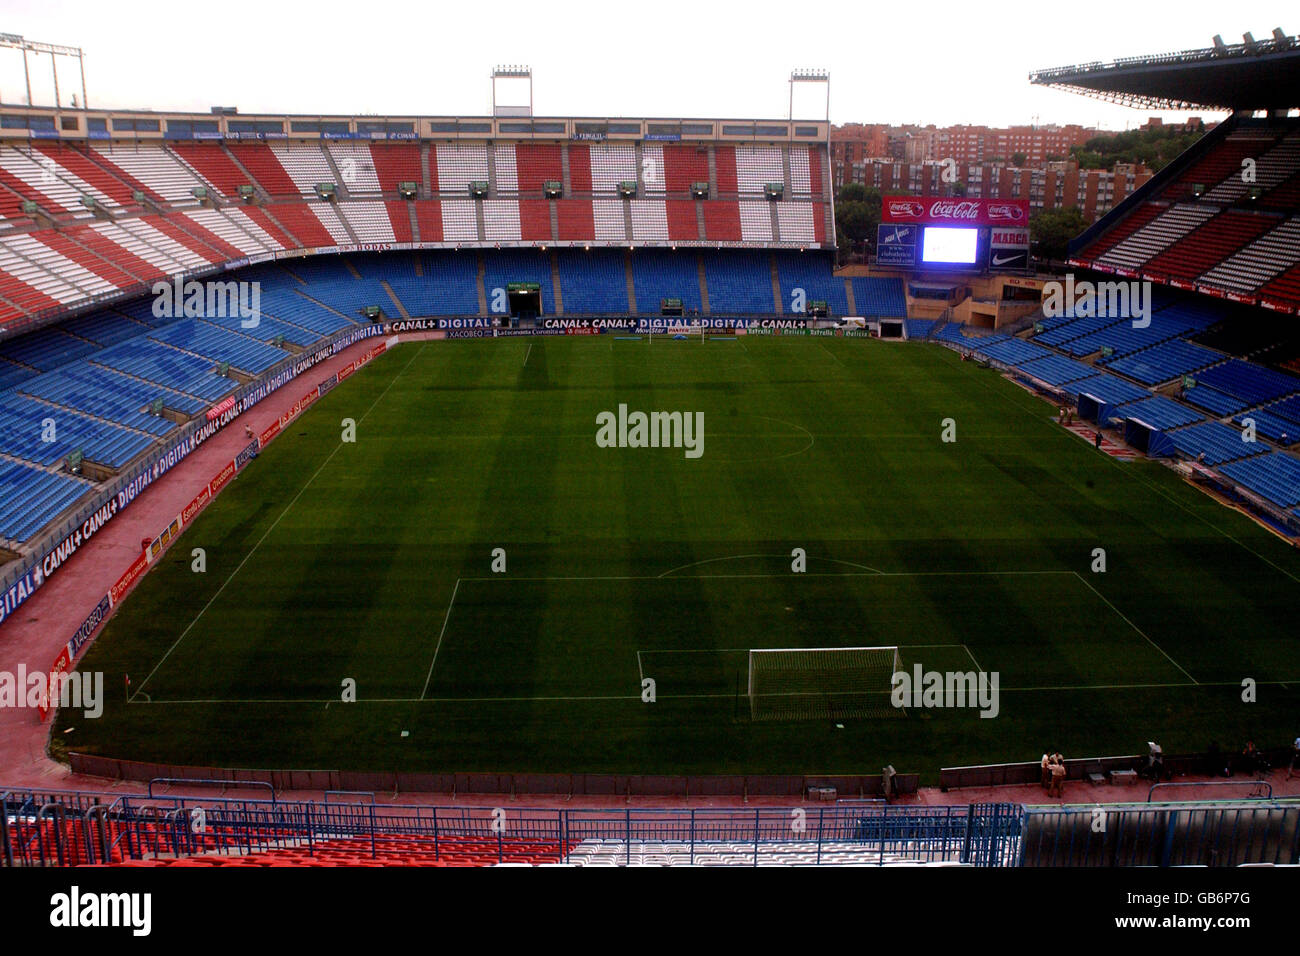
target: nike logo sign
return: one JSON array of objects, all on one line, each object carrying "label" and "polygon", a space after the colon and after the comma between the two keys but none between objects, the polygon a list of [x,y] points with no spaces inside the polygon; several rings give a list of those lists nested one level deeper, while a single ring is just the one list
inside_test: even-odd
[{"label": "nike logo sign", "polygon": [[992,260],[992,265],[1000,265],[1015,261],[1023,258],[1025,254],[1017,254],[1005,257],[994,256]]}]

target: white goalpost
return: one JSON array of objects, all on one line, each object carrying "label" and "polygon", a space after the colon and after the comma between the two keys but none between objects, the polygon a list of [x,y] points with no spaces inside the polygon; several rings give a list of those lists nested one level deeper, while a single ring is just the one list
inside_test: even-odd
[{"label": "white goalpost", "polygon": [[892,675],[902,667],[898,647],[883,647],[750,649],[748,657],[748,695],[752,720],[798,720],[901,716],[903,712],[891,704]]}]

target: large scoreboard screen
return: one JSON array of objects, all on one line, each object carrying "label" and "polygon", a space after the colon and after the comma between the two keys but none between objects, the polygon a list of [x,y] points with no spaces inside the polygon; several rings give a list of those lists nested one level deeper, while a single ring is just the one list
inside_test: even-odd
[{"label": "large scoreboard screen", "polygon": [[922,232],[922,261],[926,263],[973,265],[978,261],[979,232],[978,228],[938,226],[924,226]]}]

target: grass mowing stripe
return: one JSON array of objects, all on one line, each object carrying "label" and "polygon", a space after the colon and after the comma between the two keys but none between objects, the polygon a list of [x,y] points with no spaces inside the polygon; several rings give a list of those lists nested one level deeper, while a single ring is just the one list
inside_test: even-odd
[{"label": "grass mowing stripe", "polygon": [[[103,720],[60,714],[50,747],[118,758],[207,766],[322,767],[373,772],[860,773],[891,763],[930,782],[938,766],[1036,759],[1046,740],[1074,752],[1129,753],[1145,739],[1192,751],[1213,740],[1277,737],[1293,724],[1300,657],[1290,641],[1300,562],[1239,514],[1212,515],[1174,475],[1143,462],[1136,482],[1032,409],[1038,400],[941,351],[865,341],[748,337],[736,357],[688,343],[619,348],[576,337],[535,340],[536,359],[488,339],[399,346],[352,392],[316,405],[233,490],[205,509],[192,531],[220,556],[210,584],[198,589],[179,553],[154,568],[82,657],[84,670],[146,674],[333,449],[338,414],[360,415],[383,389],[392,387],[365,420],[365,441],[331,460],[132,702],[106,701]],[[743,647],[808,647],[894,645],[929,671],[998,670],[1005,695],[996,721],[960,710],[916,710],[892,722],[752,724],[742,698]],[[707,437],[700,460],[666,449],[602,449],[593,442],[595,415],[619,407],[704,412]],[[1250,709],[1239,706],[1239,672],[1269,687]],[[1104,542],[1111,573],[1090,579],[1085,555]],[[509,553],[509,574],[489,575],[488,554],[499,545]],[[361,708],[341,705],[335,688],[354,677]],[[1287,576],[1241,558],[1241,543],[1269,557]],[[657,704],[639,702],[638,678],[656,679]],[[959,421],[958,442],[941,444],[939,420]],[[808,571],[790,569],[792,548],[805,549]]]},{"label": "grass mowing stripe", "polygon": [[[343,446],[341,440],[321,465],[311,476],[295,496],[276,518],[232,572],[148,674],[135,691],[137,696],[143,691],[144,687],[243,568],[262,544],[326,467]],[[358,421],[358,424],[364,420],[415,360],[423,349],[423,344],[403,368],[389,383]]]},{"label": "grass mowing stripe", "polygon": [[1085,578],[1079,572],[1074,572],[1076,577],[1096,595],[1154,648],[1159,652],[1194,684],[1198,683],[1194,677],[1155,642],[1140,628],[1135,624]]}]

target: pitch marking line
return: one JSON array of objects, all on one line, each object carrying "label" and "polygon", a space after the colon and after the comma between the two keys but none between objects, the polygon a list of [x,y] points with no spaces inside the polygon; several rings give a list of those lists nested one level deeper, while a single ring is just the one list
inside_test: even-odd
[{"label": "pitch marking line", "polygon": [[[680,649],[664,648],[640,649],[636,650],[639,676],[642,681],[645,677],[643,666],[642,655],[663,654],[686,654],[707,653],[718,654],[747,652],[755,648],[684,648]],[[982,668],[966,644],[954,644],[897,645],[899,651],[946,648],[944,649],[961,648],[971,660],[977,672],[983,672]],[[676,695],[667,695],[671,697]]]},{"label": "pitch marking line", "polygon": [[[359,698],[357,703],[400,704],[514,703],[608,701],[640,701],[640,695],[578,695],[574,696],[505,697],[375,698]],[[1060,685],[1021,687],[1000,687],[1000,692],[1027,693],[1070,691],[1114,691],[1142,689],[1179,689],[1221,687],[1240,687],[1239,680],[1191,683],[1185,682],[1079,685]],[[300,698],[260,699],[235,698],[231,699],[170,699],[139,701],[132,699],[129,703],[144,706],[186,705],[191,706],[214,705],[262,705],[279,706],[295,704],[308,704],[314,706],[337,703],[337,698],[319,699]],[[662,699],[734,699],[734,692],[712,694],[664,695]],[[1290,678],[1284,681],[1258,681],[1259,686],[1285,686],[1290,683],[1298,683],[1300,679]]]},{"label": "pitch marking line", "polygon": [[1077,572],[1071,572],[1086,586],[1139,635],[1158,651],[1194,684],[1198,683],[1193,676],[1147,635],[1100,592],[1085,578]]},{"label": "pitch marking line", "polygon": [[[826,577],[918,577],[941,576],[990,576],[1077,575],[1076,571],[1065,569],[1043,570],[936,571],[924,572],[885,572],[881,571],[847,572],[771,572],[740,574],[718,574],[683,576],[675,580],[710,580]],[[575,576],[502,576],[465,577],[458,579],[465,583],[494,582],[525,582],[536,583],[554,581],[578,582],[587,581],[645,581],[666,580],[662,575],[597,575]]]},{"label": "pitch marking line", "polygon": [[[1141,475],[1138,470],[1122,467],[1124,463],[1108,455],[1106,459],[1112,466],[1120,467],[1125,476],[1143,485],[1150,491],[1160,496],[1187,514],[1195,518],[1231,542],[1293,581],[1300,584],[1300,578],[1239,539],[1202,514],[1186,505],[1158,486]],[[1038,410],[1015,400],[1009,395],[980,378],[980,384],[1019,409],[1032,419],[1054,429],[1054,421],[1051,417],[1039,414]],[[1035,405],[1045,404],[1033,392]],[[1006,381],[1006,376],[1002,373],[1001,378]]]},{"label": "pitch marking line", "polygon": [[[1189,679],[1191,683],[1108,684],[1013,688],[1003,687],[1004,691],[1100,690],[1205,686],[1236,686],[1236,681],[1200,683],[1194,678],[1075,570],[1042,569],[1036,570],[898,572],[803,572],[801,576],[824,577],[881,577],[1074,575],[1114,612]],[[426,696],[433,671],[461,583],[473,583],[510,581],[537,583],[553,581],[645,581],[666,580],[662,575],[498,577],[457,577],[422,692],[419,698],[370,698],[365,700],[375,703],[420,703],[631,700],[640,700],[638,695],[462,698],[430,698]],[[151,704],[250,704],[331,703],[312,699],[237,699],[146,700]],[[745,648],[704,648],[671,651],[666,649],[637,650],[638,670],[644,680],[642,653],[714,653],[749,650]],[[692,575],[690,579],[745,579],[785,577],[783,572],[731,575]],[[966,644],[942,644],[938,645],[898,645],[915,648],[936,647],[962,647],[978,671],[983,670]],[[674,699],[701,699],[730,698],[735,694],[703,694],[699,695],[668,695]],[[137,703],[142,693],[143,682],[127,703]],[[1266,685],[1284,686],[1295,679],[1284,681],[1260,681]],[[187,635],[189,627],[168,653]],[[166,654],[149,676],[166,660]],[[770,557],[762,554],[740,557]],[[687,565],[672,571],[695,566]]]},{"label": "pitch marking line", "polygon": [[458,577],[447,609],[425,682],[420,697],[422,701],[425,697],[430,684],[434,667],[456,598],[461,581]]},{"label": "pitch marking line", "polygon": [[[708,564],[730,561],[760,558],[770,558],[784,560],[789,560],[790,556],[786,554],[740,554],[706,559],[674,568],[660,574],[656,578],[665,578],[683,570]],[[878,569],[848,561],[831,558],[813,558],[812,560],[825,561],[860,568],[873,574],[882,574]],[[712,577],[709,575],[695,575],[687,577]],[[772,576],[783,576],[778,573]]]},{"label": "pitch marking line", "polygon": [[[340,442],[254,545],[240,563],[161,658],[135,691],[138,696],[148,682],[225,590],[273,531],[332,460],[335,455],[344,447],[344,443]],[[358,421],[363,422],[424,349],[426,345],[421,345],[401,371],[393,378]]]}]

